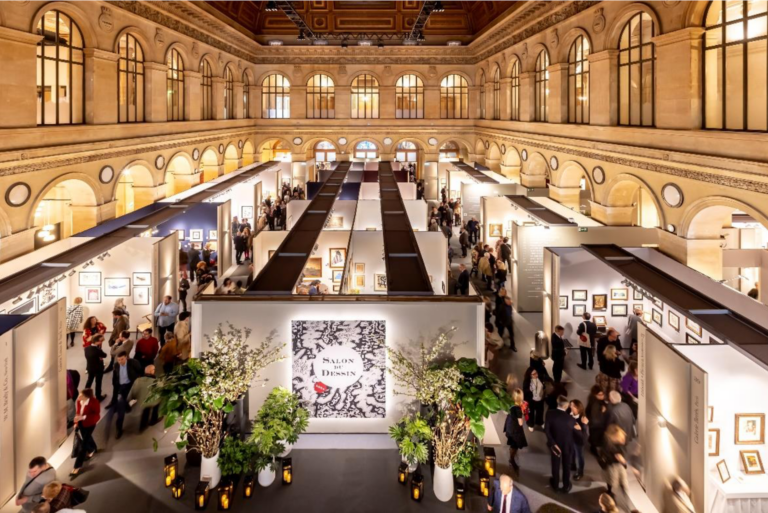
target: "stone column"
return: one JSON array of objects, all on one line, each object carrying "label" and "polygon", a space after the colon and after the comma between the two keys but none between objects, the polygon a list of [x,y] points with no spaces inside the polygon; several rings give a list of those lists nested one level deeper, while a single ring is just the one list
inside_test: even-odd
[{"label": "stone column", "polygon": [[167,98],[167,65],[163,63],[145,62],[144,67],[145,97],[145,122],[166,122],[168,113]]},{"label": "stone column", "polygon": [[117,103],[117,62],[119,58],[118,54],[93,48],[84,49],[85,85],[85,124],[113,124],[118,122]]},{"label": "stone column", "polygon": [[295,119],[302,119],[306,118],[306,86],[297,86],[291,85],[290,96],[290,118]]},{"label": "stone column", "polygon": [[242,119],[246,117],[244,101],[244,84],[241,82],[234,82],[233,87],[234,100],[235,112],[234,119]]},{"label": "stone column", "polygon": [[512,78],[502,78],[500,81],[500,120],[511,120],[511,86]]},{"label": "stone column", "polygon": [[563,188],[557,187],[550,183],[549,188],[550,198],[568,207],[578,211],[580,207],[580,195],[581,189],[578,187],[571,187]]},{"label": "stone column", "polygon": [[17,127],[36,127],[37,95],[36,91],[37,73],[36,47],[42,36],[12,29],[0,27],[0,67],[3,71],[0,75],[0,89],[1,93],[0,106],[0,128]]},{"label": "stone column", "polygon": [[261,101],[262,87],[260,86],[251,86],[249,89],[249,102],[250,118],[255,119],[260,119],[262,115]]},{"label": "stone column", "polygon": [[134,198],[134,209],[137,210],[143,207],[151,204],[165,197],[166,188],[164,184],[156,186],[133,186]]},{"label": "stone column", "polygon": [[35,232],[39,229],[35,227],[17,232],[0,239],[0,262],[5,262],[34,251],[35,237]]},{"label": "stone column", "polygon": [[615,126],[618,122],[618,58],[619,50],[611,49],[588,55],[590,68],[589,73],[590,85],[590,125]]},{"label": "stone column", "polygon": [[542,188],[546,187],[546,175],[532,175],[522,172],[521,171],[520,177],[520,181],[521,185],[530,188]]},{"label": "stone column", "polygon": [[530,122],[535,120],[535,72],[525,72],[520,74],[520,121]]},{"label": "stone column", "polygon": [[395,119],[396,115],[396,99],[395,101],[396,88],[392,86],[380,86],[379,91],[379,96],[380,118],[383,119]]},{"label": "stone column", "polygon": [[656,127],[672,129],[700,129],[702,125],[702,36],[704,29],[700,27],[692,27],[654,37],[652,40],[656,47],[656,96],[655,100],[656,116]]},{"label": "stone column", "polygon": [[568,123],[568,63],[558,63],[552,65],[547,68],[549,73],[549,93],[547,101],[548,119],[548,123]]},{"label": "stone column", "polygon": [[632,206],[605,206],[590,200],[590,207],[591,217],[600,222],[608,226],[631,226],[636,215],[636,207]]},{"label": "stone column", "polygon": [[[440,104],[440,86],[424,86],[424,114],[425,119],[440,119],[441,115]],[[477,98],[473,100],[473,96],[470,92],[469,103],[469,113],[475,112],[477,104]]]},{"label": "stone column", "polygon": [[213,120],[221,120],[225,119],[224,99],[225,83],[225,79],[220,77],[212,77],[212,100]]},{"label": "stone column", "polygon": [[349,119],[351,114],[351,97],[350,88],[347,86],[335,86],[335,119]]},{"label": "stone column", "polygon": [[676,260],[706,275],[715,280],[723,279],[723,251],[721,247],[722,241],[718,239],[705,240],[687,239],[663,230],[659,230],[659,250]]},{"label": "stone column", "polygon": [[185,79],[184,84],[185,92],[184,96],[185,116],[186,120],[191,121],[200,120],[202,116],[201,79],[202,76],[200,72],[185,71],[184,74]]}]

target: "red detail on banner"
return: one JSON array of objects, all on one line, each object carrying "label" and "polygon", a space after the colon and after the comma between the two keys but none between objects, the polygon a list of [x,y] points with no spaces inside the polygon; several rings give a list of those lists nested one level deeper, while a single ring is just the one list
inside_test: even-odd
[{"label": "red detail on banner", "polygon": [[321,382],[316,382],[314,385],[314,389],[318,394],[322,394],[328,391],[328,386]]}]

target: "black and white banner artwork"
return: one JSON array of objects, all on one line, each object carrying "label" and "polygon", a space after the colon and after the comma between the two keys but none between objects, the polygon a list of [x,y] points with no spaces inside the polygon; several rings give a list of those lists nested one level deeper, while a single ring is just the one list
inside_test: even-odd
[{"label": "black and white banner artwork", "polygon": [[386,417],[385,342],[385,321],[292,321],[293,367],[293,391],[299,395],[314,418],[382,418]]}]

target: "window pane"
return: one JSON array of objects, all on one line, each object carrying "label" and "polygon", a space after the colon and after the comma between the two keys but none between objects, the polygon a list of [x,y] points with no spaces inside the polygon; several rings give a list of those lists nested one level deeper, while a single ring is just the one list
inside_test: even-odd
[{"label": "window pane", "polygon": [[743,1],[739,0],[727,0],[725,7],[726,18],[726,22],[737,20],[743,18]]},{"label": "window pane", "polygon": [[743,100],[744,89],[743,49],[743,45],[726,46],[726,89],[725,93],[726,105],[726,129],[739,130],[744,129],[744,107]]},{"label": "window pane", "polygon": [[766,68],[766,39],[749,43],[748,52],[748,91],[747,96],[749,104],[748,107],[748,124],[747,128],[750,130],[760,130],[764,131],[768,129],[766,122],[767,109],[766,98],[768,91]]},{"label": "window pane", "polygon": [[722,104],[723,100],[722,73],[722,48],[715,49],[706,51],[705,56],[705,65],[706,69],[705,80],[705,91],[706,95],[705,100],[705,128],[723,128],[722,123]]}]

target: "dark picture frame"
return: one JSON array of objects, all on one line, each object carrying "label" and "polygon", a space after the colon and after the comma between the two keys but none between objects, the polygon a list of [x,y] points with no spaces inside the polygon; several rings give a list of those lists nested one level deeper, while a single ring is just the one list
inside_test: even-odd
[{"label": "dark picture frame", "polygon": [[662,312],[656,309],[652,309],[652,319],[654,323],[656,323],[659,327],[663,327],[663,316]]},{"label": "dark picture frame", "polygon": [[592,311],[606,311],[608,307],[608,294],[593,294],[592,298]]},{"label": "dark picture frame", "polygon": [[574,289],[576,290],[572,290],[572,300],[575,301],[587,301],[588,299],[588,290],[582,289]]}]

